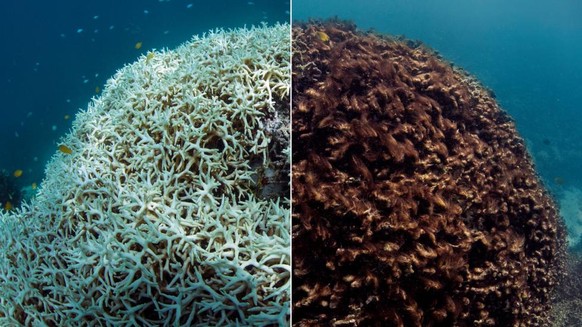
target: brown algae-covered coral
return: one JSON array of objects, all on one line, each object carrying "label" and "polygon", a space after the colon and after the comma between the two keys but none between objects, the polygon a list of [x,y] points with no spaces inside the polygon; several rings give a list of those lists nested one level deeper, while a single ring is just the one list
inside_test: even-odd
[{"label": "brown algae-covered coral", "polygon": [[293,323],[300,326],[547,326],[552,292],[563,264],[564,232],[554,204],[534,171],[531,159],[512,121],[493,99],[492,95],[469,75],[442,60],[437,54],[418,43],[357,31],[353,25],[338,22],[314,23],[295,25],[292,31],[292,145]]},{"label": "brown algae-covered coral", "polygon": [[275,326],[288,324],[291,280],[289,210],[289,99],[290,83],[289,24],[228,31],[217,30],[194,39],[174,50],[151,52],[123,68],[108,82],[101,95],[77,116],[71,131],[62,141],[61,149],[49,163],[37,197],[20,209],[0,215],[0,326]]}]

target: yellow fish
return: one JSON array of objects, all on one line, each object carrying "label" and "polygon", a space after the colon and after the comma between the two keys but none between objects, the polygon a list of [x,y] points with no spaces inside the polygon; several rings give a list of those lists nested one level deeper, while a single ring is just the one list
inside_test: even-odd
[{"label": "yellow fish", "polygon": [[12,209],[13,207],[12,203],[9,201],[7,201],[4,205],[4,210],[8,211]]},{"label": "yellow fish", "polygon": [[37,183],[35,182],[34,181],[31,185],[32,190],[36,190],[37,188]]},{"label": "yellow fish", "polygon": [[316,34],[319,39],[323,42],[328,42],[330,40],[329,36],[325,32],[319,31],[317,31]]},{"label": "yellow fish", "polygon": [[14,171],[13,176],[17,178],[22,176],[23,172],[21,169],[18,169]]},{"label": "yellow fish", "polygon": [[67,154],[72,154],[72,149],[67,146],[63,144],[60,144],[58,148],[62,153]]},{"label": "yellow fish", "polygon": [[148,52],[147,56],[146,57],[146,63],[150,61],[152,59],[153,59],[155,55],[154,52]]},{"label": "yellow fish", "polygon": [[135,49],[139,49],[138,50],[142,47],[142,42],[140,41],[135,44]]},{"label": "yellow fish", "polygon": [[95,89],[95,93],[99,93],[100,91],[100,90],[99,86],[96,86]]},{"label": "yellow fish", "polygon": [[70,119],[70,115],[66,114],[65,116],[64,114],[64,119],[66,120]]}]

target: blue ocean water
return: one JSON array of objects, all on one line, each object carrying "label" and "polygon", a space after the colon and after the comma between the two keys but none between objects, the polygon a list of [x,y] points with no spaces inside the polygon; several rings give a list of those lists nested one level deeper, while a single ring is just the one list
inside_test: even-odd
[{"label": "blue ocean water", "polygon": [[410,39],[417,39],[441,53],[445,58],[476,76],[483,84],[495,92],[498,102],[515,120],[519,131],[524,138],[536,163],[536,167],[548,187],[559,201],[570,230],[582,236],[582,152],[582,2],[571,0],[554,1],[542,0],[516,0],[512,1],[492,0],[448,0],[444,1],[426,0],[370,0],[362,1],[340,0],[293,0],[293,21],[334,17],[353,20],[360,29],[405,36]]},{"label": "blue ocean water", "polygon": [[[23,173],[17,181],[22,186],[41,182],[46,162],[57,149],[57,142],[69,129],[75,114],[81,108],[85,108],[92,97],[97,96],[108,78],[125,64],[133,62],[142,54],[152,49],[173,48],[188,40],[195,34],[200,34],[216,28],[232,28],[289,21],[290,2],[286,0],[227,0],[217,1],[163,0],[37,1],[4,1],[0,2],[0,92],[0,169],[11,173],[19,168]],[[136,50],[138,42],[142,47]]]}]

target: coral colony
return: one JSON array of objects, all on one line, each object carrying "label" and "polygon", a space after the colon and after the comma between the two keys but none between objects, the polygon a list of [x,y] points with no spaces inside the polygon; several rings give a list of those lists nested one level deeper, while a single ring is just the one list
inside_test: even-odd
[{"label": "coral colony", "polygon": [[109,80],[100,97],[94,99],[86,110],[78,114],[71,130],[48,165],[38,196],[20,209],[0,214],[0,325],[72,326],[107,325],[173,326],[288,325],[290,296],[289,165],[289,105],[290,79],[289,24],[270,27],[211,32],[171,51],[152,52],[120,70]]},{"label": "coral colony", "polygon": [[488,91],[466,73],[441,60],[437,54],[416,42],[357,32],[354,26],[338,22],[314,23],[293,26],[292,182],[293,188],[293,323],[299,326],[547,326],[551,294],[563,266],[566,235],[554,204],[534,172],[530,157],[510,118],[501,110]]}]

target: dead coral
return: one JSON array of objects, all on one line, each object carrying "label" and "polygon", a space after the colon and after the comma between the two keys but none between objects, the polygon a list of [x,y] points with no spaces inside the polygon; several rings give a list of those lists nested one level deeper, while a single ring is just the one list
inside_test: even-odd
[{"label": "dead coral", "polygon": [[248,29],[218,30],[199,36],[175,49],[152,53],[119,70],[87,108],[77,114],[70,132],[60,141],[71,148],[70,154],[56,153],[47,165],[46,175],[35,197],[18,209],[0,213],[0,326],[283,326],[289,323],[291,268],[290,256],[289,117],[290,75],[289,24],[279,24]]},{"label": "dead coral", "polygon": [[440,60],[437,54],[416,43],[411,47],[408,43],[382,36],[357,32],[354,27],[338,22],[298,24],[293,30],[293,122],[292,126],[293,158],[293,319],[296,326],[541,326],[547,324],[551,292],[557,281],[564,251],[564,233],[554,205],[535,174],[531,161],[512,121],[499,107],[488,91],[465,73]]}]

